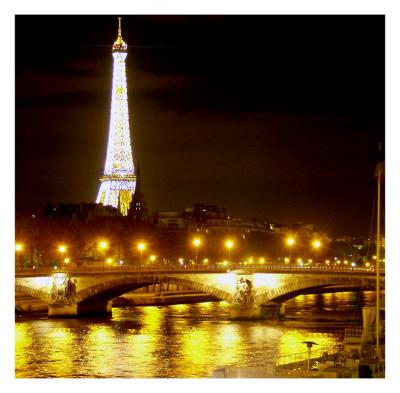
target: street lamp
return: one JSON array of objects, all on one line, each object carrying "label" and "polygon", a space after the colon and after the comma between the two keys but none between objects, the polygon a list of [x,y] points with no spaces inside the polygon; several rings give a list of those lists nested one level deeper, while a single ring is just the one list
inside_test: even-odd
[{"label": "street lamp", "polygon": [[21,267],[21,257],[23,249],[23,244],[21,243],[16,243],[15,248],[15,250],[17,254],[17,261],[18,267]]},{"label": "street lamp", "polygon": [[140,254],[140,265],[139,267],[141,271],[142,265],[143,252],[146,248],[146,244],[143,242],[139,242],[137,245],[137,249],[139,250]]},{"label": "street lamp", "polygon": [[295,239],[291,236],[286,239],[286,243],[289,249],[289,262],[291,265],[291,250],[295,243]]},{"label": "street lamp", "polygon": [[308,352],[307,367],[307,371],[310,371],[310,363],[311,349],[313,345],[318,345],[317,343],[310,341],[304,341],[303,344],[304,342],[307,346]]},{"label": "street lamp", "polygon": [[98,247],[100,251],[101,249],[102,255],[102,266],[104,272],[104,267],[105,255],[106,251],[108,248],[108,242],[103,240],[99,242]]},{"label": "street lamp", "polygon": [[227,241],[226,239],[225,245],[228,249],[228,255],[230,261],[231,255],[231,249],[233,248],[234,244],[234,242],[232,240],[228,239]]},{"label": "street lamp", "polygon": [[67,247],[66,246],[62,244],[63,245],[59,245],[58,250],[60,252],[61,256],[61,260],[64,260],[64,255],[67,249]]},{"label": "street lamp", "polygon": [[312,244],[312,245],[315,250],[315,259],[317,264],[318,260],[317,258],[318,256],[318,251],[321,246],[321,242],[318,240],[314,240]]},{"label": "street lamp", "polygon": [[196,251],[195,255],[196,265],[198,261],[198,248],[200,247],[201,243],[202,243],[200,238],[194,238],[192,242],[193,246],[194,246]]}]

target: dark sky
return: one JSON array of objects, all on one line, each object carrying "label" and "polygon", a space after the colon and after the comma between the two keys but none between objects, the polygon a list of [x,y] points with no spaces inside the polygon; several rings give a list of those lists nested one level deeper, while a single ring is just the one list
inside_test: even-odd
[{"label": "dark sky", "polygon": [[[226,207],[232,217],[263,218],[286,224],[302,221],[315,224],[332,235],[368,235],[375,189],[373,176],[378,142],[384,140],[385,101],[385,16],[123,16],[123,36],[129,47],[127,63],[131,133],[134,153],[140,164],[143,189],[151,212],[162,210],[179,211],[197,202]],[[117,20],[115,16],[16,16],[16,202],[94,202],[105,160],[109,116],[112,63],[111,46],[117,36]]]}]

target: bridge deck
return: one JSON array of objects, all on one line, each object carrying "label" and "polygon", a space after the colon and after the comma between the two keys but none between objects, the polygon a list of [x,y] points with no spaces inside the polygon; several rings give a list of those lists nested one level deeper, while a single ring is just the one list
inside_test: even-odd
[{"label": "bridge deck", "polygon": [[[333,274],[359,274],[372,277],[376,274],[369,269],[361,268],[333,267],[327,266],[309,266],[304,267],[298,266],[267,265],[254,267],[236,265],[225,268],[205,266],[170,267],[161,265],[142,268],[126,265],[124,266],[106,267],[102,268],[94,267],[85,267],[75,268],[63,267],[62,269],[46,268],[32,268],[16,269],[15,276],[20,277],[51,275],[58,272],[64,272],[76,275],[122,274],[133,273],[141,274],[152,273],[164,274],[173,273],[173,274],[216,273],[244,272],[253,273],[281,273],[330,275]],[[380,276],[384,277],[385,273],[383,269]]]}]

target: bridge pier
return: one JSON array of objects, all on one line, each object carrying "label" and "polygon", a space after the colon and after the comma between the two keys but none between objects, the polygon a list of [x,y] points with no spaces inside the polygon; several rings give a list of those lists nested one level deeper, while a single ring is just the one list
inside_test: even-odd
[{"label": "bridge pier", "polygon": [[260,306],[260,318],[266,320],[277,320],[285,314],[285,305],[282,303],[269,302]]},{"label": "bridge pier", "polygon": [[106,315],[111,314],[112,310],[112,301],[108,301],[106,302],[83,303],[77,304],[50,304],[48,308],[48,317],[53,318],[74,318],[87,315]]},{"label": "bridge pier", "polygon": [[72,305],[66,304],[49,304],[48,309],[48,317],[55,318],[61,318],[76,317],[78,314],[77,309],[78,311],[78,307],[77,304],[70,304]]},{"label": "bridge pier", "polygon": [[250,306],[246,307],[240,306],[232,306],[230,309],[230,318],[234,320],[259,320],[260,318],[260,307],[256,306]]}]

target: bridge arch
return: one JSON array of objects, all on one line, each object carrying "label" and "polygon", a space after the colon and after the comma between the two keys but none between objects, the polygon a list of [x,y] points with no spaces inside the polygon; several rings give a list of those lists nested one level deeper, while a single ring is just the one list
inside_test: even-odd
[{"label": "bridge arch", "polygon": [[[286,301],[301,294],[308,293],[314,289],[330,287],[336,285],[342,285],[359,287],[369,289],[375,289],[375,278],[365,278],[346,276],[340,276],[336,277],[321,277],[299,281],[294,281],[278,288],[268,290],[255,296],[255,304],[260,306],[269,302],[281,303]],[[383,282],[382,288],[384,288],[384,280]]]},{"label": "bridge arch", "polygon": [[233,297],[230,293],[209,285],[187,279],[171,276],[147,276],[133,276],[114,278],[110,280],[97,283],[82,290],[77,293],[75,300],[78,305],[82,305],[94,302],[107,302],[114,298],[122,295],[130,291],[143,287],[156,284],[167,283],[183,286],[189,290],[205,293],[232,304]]},{"label": "bridge arch", "polygon": [[50,298],[50,294],[44,290],[33,288],[26,286],[18,284],[15,284],[15,292],[18,292],[24,295],[26,295],[42,301],[47,304],[49,304],[51,299]]}]

